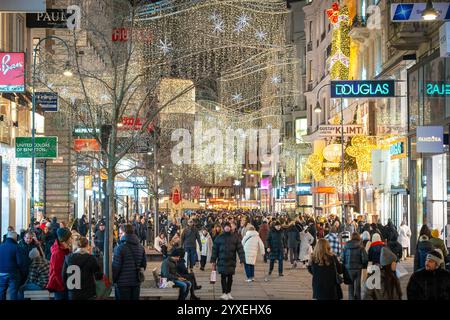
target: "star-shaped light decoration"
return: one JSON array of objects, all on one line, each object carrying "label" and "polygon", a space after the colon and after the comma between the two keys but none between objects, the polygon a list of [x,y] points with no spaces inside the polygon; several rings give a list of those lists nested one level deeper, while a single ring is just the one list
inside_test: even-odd
[{"label": "star-shaped light decoration", "polygon": [[238,19],[236,26],[235,31],[239,33],[240,32],[244,30],[249,24],[250,19],[247,15],[243,14]]},{"label": "star-shaped light decoration", "polygon": [[210,16],[210,20],[215,21],[219,20],[220,19],[221,19],[219,15],[218,16],[217,12],[215,12]]},{"label": "star-shaped light decoration", "polygon": [[273,75],[271,79],[271,83],[274,84],[280,84],[282,81],[281,76],[277,75]]},{"label": "star-shaped light decoration", "polygon": [[266,40],[267,34],[267,33],[261,30],[257,31],[255,34],[256,38],[260,41],[262,41]]},{"label": "star-shaped light decoration", "polygon": [[169,39],[165,38],[164,41],[160,40],[160,45],[158,45],[158,48],[162,51],[164,55],[168,54],[173,48],[172,47],[172,43],[167,40]]},{"label": "star-shaped light decoration", "polygon": [[214,21],[214,28],[213,32],[216,33],[216,32],[219,33],[224,32],[224,21],[220,19],[218,19]]},{"label": "star-shaped light decoration", "polygon": [[100,98],[102,102],[107,102],[109,100],[109,96],[106,94],[102,94]]},{"label": "star-shaped light decoration", "polygon": [[240,93],[234,93],[236,94],[232,95],[232,101],[233,101],[238,103],[242,101],[242,94]]}]

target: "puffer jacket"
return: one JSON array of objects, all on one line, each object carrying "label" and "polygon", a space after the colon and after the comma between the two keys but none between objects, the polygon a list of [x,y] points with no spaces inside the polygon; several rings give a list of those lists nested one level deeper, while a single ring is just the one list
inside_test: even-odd
[{"label": "puffer jacket", "polygon": [[362,245],[360,241],[354,240],[349,240],[346,244],[344,249],[342,253],[342,261],[344,266],[346,270],[359,270],[366,269],[368,264],[368,256],[365,249]]},{"label": "puffer jacket", "polygon": [[22,254],[21,254],[16,241],[12,239],[7,238],[4,243],[0,245],[0,273],[15,273],[19,271],[19,270],[23,270],[24,263]]},{"label": "puffer jacket", "polygon": [[296,226],[291,226],[287,229],[286,233],[287,237],[287,244],[288,248],[292,248],[296,249],[298,246],[300,242],[300,234]]},{"label": "puffer jacket", "polygon": [[376,241],[371,243],[368,253],[368,260],[374,264],[380,264],[380,260],[381,250],[384,246],[385,245],[384,242],[380,241]]},{"label": "puffer jacket", "polygon": [[47,285],[47,289],[51,292],[63,292],[67,289],[62,278],[62,272],[65,256],[71,253],[69,249],[64,249],[59,243],[57,239],[53,245],[51,249],[50,269],[49,274],[49,280]]},{"label": "puffer jacket", "polygon": [[113,282],[119,286],[124,286],[135,287],[140,285],[138,277],[138,268],[146,269],[147,264],[144,246],[140,245],[139,240],[135,234],[131,235],[127,235],[122,238],[122,243],[115,248],[112,262]]},{"label": "puffer jacket", "polygon": [[284,248],[286,247],[285,243],[285,239],[283,234],[283,230],[281,228],[278,232],[273,226],[270,231],[267,240],[267,247],[270,248],[270,256],[269,254],[270,259],[278,259],[279,256],[284,254]]},{"label": "puffer jacket", "polygon": [[181,235],[181,247],[185,249],[188,248],[196,248],[198,243],[199,247],[201,247],[201,242],[200,235],[196,227],[191,227],[187,226],[183,231]]},{"label": "puffer jacket", "polygon": [[260,255],[264,255],[265,251],[265,248],[263,243],[259,236],[258,232],[253,230],[250,231],[247,231],[247,232],[242,241],[243,249],[244,247],[246,265],[247,264],[251,265],[255,265],[257,257],[259,251]]},{"label": "puffer jacket", "polygon": [[86,300],[94,298],[96,295],[96,285],[95,280],[102,280],[102,275],[99,265],[96,258],[83,249],[78,249],[75,253],[68,255],[65,259],[63,267],[63,279],[64,283],[67,283],[67,279],[71,275],[67,273],[67,268],[70,266],[75,265],[80,268],[81,274],[80,289],[68,289],[69,300]]},{"label": "puffer jacket", "polygon": [[211,262],[217,264],[217,272],[221,274],[229,275],[233,275],[235,273],[236,263],[236,252],[239,256],[240,262],[243,263],[245,262],[245,256],[243,248],[240,239],[234,234],[230,232],[223,232],[214,240],[211,259]]},{"label": "puffer jacket", "polygon": [[440,268],[434,271],[427,271],[426,269],[422,269],[412,274],[407,287],[407,294],[408,300],[450,300],[450,273],[446,270]]},{"label": "puffer jacket", "polygon": [[385,276],[386,278],[385,271],[386,270],[380,270],[380,286],[379,288],[373,287],[375,288],[370,288],[369,289],[368,284],[372,282],[366,281],[364,286],[363,288],[362,299],[365,300],[401,300],[402,298],[400,292],[395,292],[395,289],[394,292],[394,297],[390,297],[386,291],[384,290]]},{"label": "puffer jacket", "polygon": [[433,245],[430,241],[420,241],[417,247],[417,251],[414,258],[414,272],[425,267],[426,256],[427,256],[429,252],[435,249]]},{"label": "puffer jacket", "polygon": [[268,245],[266,243],[269,231],[269,225],[267,223],[263,223],[260,227],[259,231],[259,235],[264,244],[264,245]]}]

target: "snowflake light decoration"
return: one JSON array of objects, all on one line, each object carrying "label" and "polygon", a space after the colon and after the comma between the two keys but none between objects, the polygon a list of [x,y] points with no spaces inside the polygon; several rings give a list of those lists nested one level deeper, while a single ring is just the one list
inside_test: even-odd
[{"label": "snowflake light decoration", "polygon": [[255,34],[256,38],[260,41],[262,41],[266,40],[267,34],[267,33],[261,30],[257,31]]},{"label": "snowflake light decoration", "polygon": [[237,102],[238,103],[242,101],[242,94],[240,93],[234,93],[236,94],[232,95],[232,100],[233,102]]},{"label": "snowflake light decoration", "polygon": [[161,43],[158,46],[158,47],[162,52],[165,55],[169,53],[173,48],[172,47],[172,43],[167,40],[169,39],[165,38],[163,42],[162,40],[158,41]]},{"label": "snowflake light decoration", "polygon": [[214,21],[214,28],[213,32],[217,33],[224,32],[224,21],[220,19]]},{"label": "snowflake light decoration", "polygon": [[275,76],[272,76],[271,81],[272,84],[280,84],[282,81],[281,76],[277,75],[273,75]]},{"label": "snowflake light decoration", "polygon": [[239,33],[240,32],[244,30],[245,28],[249,26],[250,16],[249,18],[246,14],[242,14],[238,19],[236,26],[235,31]]}]

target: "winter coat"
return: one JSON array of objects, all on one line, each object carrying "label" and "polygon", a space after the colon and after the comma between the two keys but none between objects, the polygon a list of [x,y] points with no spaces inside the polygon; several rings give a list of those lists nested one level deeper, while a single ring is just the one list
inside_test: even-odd
[{"label": "winter coat", "polygon": [[430,239],[430,242],[433,244],[434,248],[439,249],[442,251],[444,259],[446,256],[447,258],[448,252],[445,243],[442,239],[433,237],[433,238]]},{"label": "winter coat", "polygon": [[80,289],[68,289],[69,300],[86,300],[94,298],[96,295],[96,285],[95,280],[102,280],[102,275],[99,265],[96,258],[83,249],[79,249],[74,253],[69,255],[65,257],[63,268],[63,279],[64,283],[67,283],[67,279],[71,275],[67,273],[67,268],[70,266],[75,265],[80,268],[81,274]]},{"label": "winter coat", "polygon": [[103,253],[104,248],[104,244],[105,234],[106,229],[103,231],[99,230],[95,232],[94,242],[96,247],[98,247]]},{"label": "winter coat", "polygon": [[211,259],[211,263],[217,263],[217,272],[221,274],[229,275],[233,275],[235,273],[236,263],[236,252],[239,256],[240,262],[243,263],[245,262],[245,256],[243,248],[239,238],[234,234],[230,232],[223,232],[214,240]]},{"label": "winter coat", "polygon": [[247,232],[242,241],[242,245],[244,249],[245,255],[245,263],[251,265],[255,265],[256,263],[257,256],[259,251],[260,255],[264,255],[265,251],[265,248],[263,243],[257,231],[251,230],[253,231],[247,231]]},{"label": "winter coat", "polygon": [[196,248],[196,241],[200,247],[201,245],[201,241],[199,233],[196,227],[191,227],[187,226],[183,231],[181,235],[181,247],[185,249],[190,248]]},{"label": "winter coat", "polygon": [[312,249],[311,245],[313,244],[315,239],[314,238],[309,232],[304,230],[300,234],[300,249],[299,260],[301,261],[305,261],[309,260],[311,251]]},{"label": "winter coat", "polygon": [[295,226],[291,226],[287,229],[286,233],[287,237],[287,244],[288,248],[291,248],[296,249],[298,246],[300,242],[300,234],[298,230]]},{"label": "winter coat", "polygon": [[208,232],[206,236],[203,235],[203,233],[200,233],[201,245],[201,247],[197,246],[197,255],[198,257],[202,256],[202,255],[207,257],[207,263],[209,263],[211,258],[213,242],[211,237]]},{"label": "winter coat", "polygon": [[32,283],[36,285],[37,285],[43,289],[45,289],[46,286],[48,282],[49,276],[49,270],[50,266],[49,261],[42,257],[38,257],[33,259],[30,266],[26,283]]},{"label": "winter coat", "polygon": [[259,235],[265,246],[266,245],[268,244],[266,243],[269,232],[269,225],[267,223],[263,223],[260,227],[259,231]]},{"label": "winter coat", "polygon": [[18,244],[18,248],[22,257],[23,267],[22,265],[21,272],[21,283],[23,284],[27,278],[28,276],[29,267],[30,267],[32,261],[29,257],[29,252],[34,248],[36,248],[36,245],[34,241],[30,244],[28,244],[23,240],[21,240]]},{"label": "winter coat", "polygon": [[286,247],[284,235],[282,229],[278,230],[277,230],[273,227],[270,231],[267,240],[267,246],[270,250],[269,258],[272,259],[278,259],[280,255],[284,255],[284,248]]},{"label": "winter coat", "polygon": [[162,249],[163,245],[164,247],[165,245],[167,250],[167,240],[166,238],[162,239],[161,240],[160,236],[157,236],[154,240],[154,247],[158,252],[163,253]]},{"label": "winter coat", "polygon": [[398,260],[399,262],[403,255],[403,249],[401,244],[397,241],[389,241],[388,244],[389,249],[397,256],[397,262]]},{"label": "winter coat", "polygon": [[161,276],[162,278],[166,278],[168,281],[172,281],[177,280],[180,276],[177,272],[177,263],[171,258],[173,257],[169,257],[165,259],[164,259],[161,266]]},{"label": "winter coat", "polygon": [[399,236],[398,240],[399,242],[402,246],[402,248],[409,248],[410,246],[411,231],[409,227],[406,225],[401,225],[399,231]]},{"label": "winter coat", "polygon": [[392,223],[393,222],[389,222],[384,228],[385,233],[386,235],[386,239],[387,239],[389,243],[389,241],[393,241],[394,239],[398,239],[399,234],[398,233],[395,227]]},{"label": "winter coat", "polygon": [[380,264],[380,260],[381,250],[384,246],[384,242],[380,241],[375,241],[377,242],[372,242],[368,251],[368,258],[371,263],[372,261],[372,264]]},{"label": "winter coat", "polygon": [[362,242],[354,240],[349,240],[346,244],[342,253],[342,261],[345,269],[350,271],[355,270],[359,270],[366,269],[368,264],[368,256],[366,251],[364,247],[362,247]]},{"label": "winter coat", "polygon": [[51,248],[56,240],[56,237],[54,233],[50,231],[48,233],[43,235],[44,257],[45,255],[46,260],[50,261],[51,257]]},{"label": "winter coat", "polygon": [[365,285],[364,283],[363,288],[362,299],[365,300],[401,300],[402,298],[399,292],[394,291],[394,297],[390,297],[386,291],[384,290],[385,274],[385,270],[380,270],[380,287],[371,289],[367,286],[370,281],[365,281]]},{"label": "winter coat", "polygon": [[336,271],[340,274],[342,274],[342,266],[335,255],[331,257],[332,261],[329,266],[325,265],[321,266],[317,263],[311,263],[308,267],[308,271],[313,275],[312,279],[313,299],[322,300],[337,300],[342,299],[342,290],[337,283],[336,278],[337,276]]},{"label": "winter coat", "polygon": [[450,300],[450,273],[446,270],[440,268],[434,271],[428,271],[425,269],[420,270],[412,274],[412,275],[407,286],[407,294],[408,300]]},{"label": "winter coat", "polygon": [[63,281],[62,272],[65,256],[71,253],[69,249],[64,249],[59,243],[57,239],[53,245],[51,249],[51,254],[49,276],[49,280],[47,285],[47,289],[51,292],[64,292],[66,289],[65,283]]},{"label": "winter coat", "polygon": [[146,240],[147,238],[147,231],[148,227],[147,226],[147,222],[143,223],[145,224],[139,224],[140,228],[139,229],[139,238],[142,242],[142,240]]},{"label": "winter coat", "polygon": [[15,273],[20,270],[25,271],[23,257],[20,251],[16,241],[12,240],[14,239],[7,238],[4,243],[0,244],[0,273]]},{"label": "winter coat", "polygon": [[145,250],[143,246],[139,242],[139,240],[135,234],[127,235],[122,238],[123,242],[114,249],[113,262],[112,260],[113,282],[120,286],[136,287],[141,285],[138,279],[138,269],[141,268],[145,269],[147,265]]},{"label": "winter coat", "polygon": [[78,229],[79,232],[81,236],[86,237],[86,236],[88,232],[88,224],[83,220],[85,219],[81,219],[80,222]]},{"label": "winter coat", "polygon": [[425,267],[426,256],[427,256],[429,252],[435,249],[431,241],[427,240],[428,241],[421,241],[419,242],[417,247],[417,251],[414,257],[414,272]]}]

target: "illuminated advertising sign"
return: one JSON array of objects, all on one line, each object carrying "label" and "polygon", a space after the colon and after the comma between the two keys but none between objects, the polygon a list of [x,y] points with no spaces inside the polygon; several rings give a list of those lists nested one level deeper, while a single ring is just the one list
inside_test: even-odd
[{"label": "illuminated advertising sign", "polygon": [[390,147],[390,151],[391,159],[393,159],[406,158],[407,154],[407,140],[406,138],[402,138],[393,142]]},{"label": "illuminated advertising sign", "polygon": [[395,80],[372,80],[370,81],[331,81],[331,98],[378,98],[395,97]]},{"label": "illuminated advertising sign", "polygon": [[25,56],[24,52],[0,52],[0,92],[25,92]]},{"label": "illuminated advertising sign", "polygon": [[309,183],[301,183],[296,185],[296,194],[299,195],[312,195],[311,190],[311,184]]},{"label": "illuminated advertising sign", "polygon": [[[422,12],[426,9],[427,5],[426,1],[418,3],[397,3],[391,4],[391,18],[392,22],[423,22]],[[439,14],[436,18],[436,20],[441,21],[450,21],[450,4],[443,1],[433,1],[433,7]]]},{"label": "illuminated advertising sign", "polygon": [[418,126],[416,134],[417,134],[417,143],[416,147],[418,153],[443,153],[443,139],[444,135],[442,126]]},{"label": "illuminated advertising sign", "polygon": [[450,96],[450,83],[440,82],[427,82],[425,85],[425,89],[426,95],[436,97],[443,97]]},{"label": "illuminated advertising sign", "polygon": [[344,136],[351,136],[364,134],[364,130],[362,125],[343,125],[345,126],[339,125],[320,125],[319,128],[319,136],[324,137],[332,137],[341,136],[343,128],[343,132]]}]

